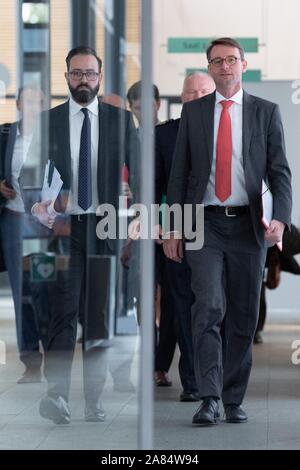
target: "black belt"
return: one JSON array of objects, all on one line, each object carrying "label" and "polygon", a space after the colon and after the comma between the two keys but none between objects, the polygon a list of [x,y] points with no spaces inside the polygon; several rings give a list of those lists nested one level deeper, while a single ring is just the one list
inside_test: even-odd
[{"label": "black belt", "polygon": [[238,216],[243,215],[250,212],[249,206],[220,206],[208,205],[210,206],[205,206],[205,211],[214,212],[214,213],[226,215],[228,217],[234,217]]},{"label": "black belt", "polygon": [[86,222],[86,221],[96,217],[96,214],[94,213],[90,213],[86,214],[82,214],[72,215],[71,216],[72,221],[80,223],[82,223]]},{"label": "black belt", "polygon": [[19,217],[24,215],[24,213],[22,212],[12,210],[8,208],[4,207],[3,210],[4,211],[14,216],[18,216]]}]

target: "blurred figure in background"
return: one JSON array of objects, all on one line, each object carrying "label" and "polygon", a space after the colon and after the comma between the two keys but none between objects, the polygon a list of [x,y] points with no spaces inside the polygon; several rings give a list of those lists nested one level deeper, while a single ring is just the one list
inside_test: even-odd
[{"label": "blurred figure in background", "polygon": [[[127,93],[127,98],[129,105],[131,111],[135,117],[138,123],[139,128],[141,124],[141,102],[142,84],[140,80],[132,85],[129,89]],[[159,109],[161,104],[160,99],[159,91],[157,86],[153,83],[153,127],[159,123],[158,114]]]},{"label": "blurred figure in background", "polygon": [[290,231],[285,231],[283,235],[283,250],[279,252],[277,246],[268,249],[266,263],[267,272],[264,280],[262,284],[260,302],[259,317],[256,332],[254,338],[254,344],[259,344],[263,343],[262,332],[265,324],[267,312],[266,295],[266,288],[273,290],[280,285],[281,271],[288,272],[292,274],[300,275],[300,266],[294,256],[300,253],[300,230],[292,223]]},{"label": "blurred figure in background", "polygon": [[12,290],[15,311],[17,338],[17,342],[21,360],[25,366],[25,371],[18,383],[41,382],[41,365],[42,357],[39,352],[38,339],[34,347],[31,342],[32,334],[36,329],[35,318],[28,315],[23,318],[22,311],[22,248],[23,218],[25,210],[19,181],[22,170],[26,162],[28,151],[38,116],[44,106],[44,94],[36,85],[29,85],[19,89],[16,104],[21,119],[17,122],[0,125],[0,205],[1,209],[0,226],[0,240],[7,270]]},{"label": "blurred figure in background", "polygon": [[102,97],[101,101],[104,103],[114,106],[118,108],[126,109],[126,104],[124,99],[120,96],[116,94],[110,94]]}]

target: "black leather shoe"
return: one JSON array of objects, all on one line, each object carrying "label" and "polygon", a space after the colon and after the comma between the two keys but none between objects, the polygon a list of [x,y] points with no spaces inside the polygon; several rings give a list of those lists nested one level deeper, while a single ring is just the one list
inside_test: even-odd
[{"label": "black leather shoe", "polygon": [[224,405],[225,417],[226,422],[229,423],[242,423],[247,422],[248,418],[245,412],[240,405]]},{"label": "black leather shoe", "polygon": [[85,412],[85,421],[88,422],[102,422],[106,419],[106,415],[101,403],[100,402],[95,405],[87,404],[86,403]]},{"label": "black leather shoe", "polygon": [[61,396],[55,398],[50,396],[46,396],[41,400],[39,410],[41,417],[52,420],[56,424],[70,424],[70,410],[68,404],[65,399]]},{"label": "black leather shoe", "polygon": [[39,383],[43,381],[42,380],[41,371],[39,367],[37,368],[26,368],[26,369],[22,376],[17,382],[19,384],[35,383]]},{"label": "black leather shoe", "polygon": [[172,382],[169,379],[167,372],[166,372],[158,370],[156,371],[155,372],[155,382],[157,386],[162,387],[168,387],[172,386]]},{"label": "black leather shoe", "polygon": [[182,402],[195,402],[200,400],[200,397],[197,391],[192,392],[183,390],[180,396],[179,400]]},{"label": "black leather shoe", "polygon": [[197,425],[206,426],[218,424],[219,418],[220,418],[219,411],[219,405],[217,400],[213,398],[204,398],[203,402],[193,417],[192,423]]},{"label": "black leather shoe", "polygon": [[262,344],[263,342],[263,338],[260,332],[256,332],[255,336],[254,337],[254,344]]}]

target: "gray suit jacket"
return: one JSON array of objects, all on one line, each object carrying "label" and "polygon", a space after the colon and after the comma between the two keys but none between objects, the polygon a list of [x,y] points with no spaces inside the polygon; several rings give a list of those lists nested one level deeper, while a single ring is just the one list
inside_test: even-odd
[{"label": "gray suit jacket", "polygon": [[[278,220],[290,226],[292,202],[291,175],[285,153],[284,134],[278,105],[254,96],[250,95],[244,91],[243,106],[243,161],[246,185],[246,190],[248,195],[252,221],[257,241],[260,246],[264,246],[264,231],[261,221],[261,195],[262,179],[267,180],[273,195],[273,218]],[[168,189],[167,202],[170,205],[177,203],[181,205],[189,203],[194,205],[202,203],[209,179],[213,157],[215,92],[202,98],[185,104],[183,107]],[[170,229],[176,229],[175,225]]]}]

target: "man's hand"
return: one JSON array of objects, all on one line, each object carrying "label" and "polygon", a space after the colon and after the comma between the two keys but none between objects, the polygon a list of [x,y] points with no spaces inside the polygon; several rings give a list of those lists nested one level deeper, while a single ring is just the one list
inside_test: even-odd
[{"label": "man's hand", "polygon": [[161,225],[157,224],[158,225],[154,225],[153,230],[152,236],[154,239],[156,244],[161,245],[165,242],[164,241],[161,237],[163,237],[164,233],[162,228]]},{"label": "man's hand", "polygon": [[133,240],[129,238],[126,244],[122,249],[121,251],[121,255],[120,259],[122,264],[124,268],[129,269],[130,265],[130,261],[132,256],[132,246]]},{"label": "man's hand", "polygon": [[127,198],[132,199],[133,197],[133,195],[130,187],[128,183],[126,182],[122,182],[122,196],[127,197]]},{"label": "man's hand", "polygon": [[132,240],[139,240],[141,235],[140,232],[140,219],[138,218],[134,218],[130,223],[128,227],[128,238]]},{"label": "man's hand", "polygon": [[15,199],[16,195],[16,191],[12,188],[10,187],[6,184],[6,180],[5,179],[0,182],[0,192],[3,197],[8,200],[12,200]]},{"label": "man's hand", "polygon": [[69,237],[71,233],[70,220],[67,218],[56,217],[53,227],[53,232],[56,237]]},{"label": "man's hand", "polygon": [[175,235],[176,234],[172,233],[170,235],[170,239],[166,239],[163,243],[163,249],[166,256],[168,258],[174,261],[181,263],[183,258],[183,241],[180,239],[175,239]]},{"label": "man's hand", "polygon": [[270,245],[274,245],[279,242],[282,242],[283,233],[285,228],[285,224],[277,220],[273,219],[270,224],[269,228],[266,230],[265,235],[265,239]]},{"label": "man's hand", "polygon": [[56,216],[57,215],[52,212],[50,215],[48,212],[48,208],[52,203],[51,199],[50,201],[43,202],[37,203],[33,206],[32,210],[32,214],[37,217],[40,223],[50,229],[52,229],[55,221]]}]

